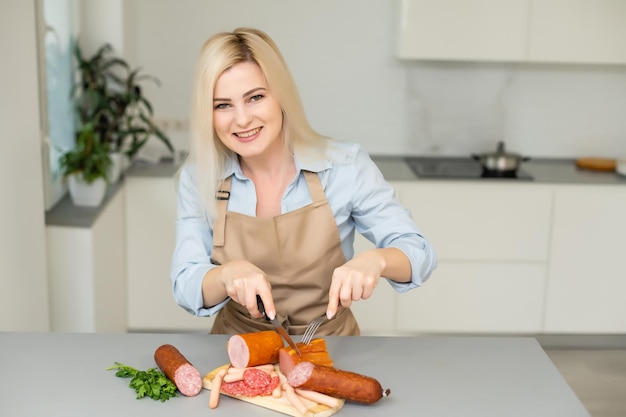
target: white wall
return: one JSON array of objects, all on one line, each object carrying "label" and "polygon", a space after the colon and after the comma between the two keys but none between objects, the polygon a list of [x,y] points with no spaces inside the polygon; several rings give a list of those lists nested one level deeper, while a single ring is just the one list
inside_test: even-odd
[{"label": "white wall", "polygon": [[0,4],[0,55],[3,61],[0,73],[0,136],[4,145],[0,157],[0,193],[1,197],[0,212],[0,331],[48,331],[49,325],[48,300],[44,232],[44,208],[39,123],[36,38],[34,1],[4,0]]},{"label": "white wall", "polygon": [[[256,26],[268,32],[281,48],[298,84],[311,122],[321,133],[362,143],[370,152],[380,154],[466,154],[495,150],[496,141],[504,138],[510,150],[536,157],[615,156],[626,156],[626,120],[622,109],[626,108],[626,67],[409,62],[396,59],[394,55],[397,20],[397,0],[319,0],[315,1],[253,0],[208,1],[200,0],[126,0],[124,13],[136,24],[125,23],[125,43],[132,63],[161,78],[162,88],[150,87],[148,92],[159,118],[169,121],[187,121],[193,68],[201,43],[213,33],[243,25]],[[187,132],[171,131],[178,147],[186,147]]]}]

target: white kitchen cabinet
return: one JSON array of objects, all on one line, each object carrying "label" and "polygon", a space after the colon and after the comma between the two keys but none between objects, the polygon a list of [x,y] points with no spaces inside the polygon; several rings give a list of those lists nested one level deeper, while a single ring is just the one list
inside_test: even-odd
[{"label": "white kitchen cabinet", "polygon": [[531,0],[401,0],[400,5],[400,21],[398,39],[398,57],[406,59],[451,60],[520,61],[526,57],[528,15]]},{"label": "white kitchen cabinet", "polygon": [[[118,190],[104,205],[94,223],[83,227],[72,224],[46,225],[46,240],[50,297],[50,308],[51,330],[57,332],[126,332],[126,315],[125,302],[126,298],[124,265],[125,261],[124,240],[124,197],[122,192]],[[69,196],[58,204],[66,207],[76,217],[90,217],[95,209],[89,208],[76,208],[69,203]]]},{"label": "white kitchen cabinet", "polygon": [[550,189],[537,184],[527,184],[511,182],[441,181],[415,181],[400,183],[401,200],[411,211],[415,221],[435,247],[440,261],[471,261],[504,262],[511,261],[546,262],[548,253],[552,193]]},{"label": "white kitchen cabinet", "polygon": [[400,295],[397,299],[397,332],[405,333],[539,333],[542,328],[545,278],[546,270],[545,264],[537,263],[456,262],[441,261],[429,280],[421,287]]},{"label": "white kitchen cabinet", "polygon": [[626,64],[626,47],[622,41],[626,36],[626,2],[620,0],[401,0],[399,14],[398,57],[405,59],[557,63]]},{"label": "white kitchen cabinet", "polygon": [[397,330],[402,333],[429,332],[540,332],[542,324],[544,294],[551,214],[552,194],[550,189],[536,184],[480,182],[417,181],[398,184],[403,202],[411,211],[415,220],[438,253],[438,267],[422,287],[397,297]]},{"label": "white kitchen cabinet", "polygon": [[151,177],[129,176],[125,179],[127,263],[127,289],[128,293],[127,322],[129,331],[210,331],[214,318],[197,317],[188,313],[176,304],[173,297],[170,276],[171,259],[175,244],[176,199],[175,180],[171,177]]},{"label": "white kitchen cabinet", "polygon": [[561,62],[608,64],[621,64],[626,63],[626,23],[626,0],[533,0],[529,31],[529,51],[528,60],[536,62]]},{"label": "white kitchen cabinet", "polygon": [[555,191],[554,222],[550,252],[549,277],[547,285],[545,333],[588,333],[603,334],[626,333],[626,259],[624,241],[626,237],[626,188],[619,186],[573,186],[558,187]]}]

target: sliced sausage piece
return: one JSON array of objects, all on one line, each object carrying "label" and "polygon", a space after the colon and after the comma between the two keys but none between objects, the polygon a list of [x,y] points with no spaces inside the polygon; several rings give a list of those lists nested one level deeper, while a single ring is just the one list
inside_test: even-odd
[{"label": "sliced sausage piece", "polygon": [[274,363],[278,362],[278,352],[284,345],[283,341],[279,334],[273,330],[264,331],[234,335],[229,338],[227,346],[227,351],[231,365],[237,368],[245,368],[254,366]]},{"label": "sliced sausage piece", "polygon": [[154,355],[155,362],[161,370],[176,386],[181,393],[186,396],[195,396],[202,390],[202,377],[196,368],[182,355],[178,349],[171,345],[167,344],[157,348]]},{"label": "sliced sausage piece", "polygon": [[318,365],[330,366],[331,368],[334,364],[328,352],[325,339],[319,338],[312,340],[308,345],[298,342],[297,344],[302,356],[300,356],[289,345],[279,350],[279,359],[280,371],[287,377],[296,364],[305,361],[311,362]]},{"label": "sliced sausage piece", "polygon": [[291,387],[319,392],[333,397],[342,398],[351,401],[369,404],[376,402],[385,395],[389,395],[390,389],[384,391],[377,379],[352,372],[346,371],[324,366],[316,365],[310,362],[299,362],[286,379]]}]

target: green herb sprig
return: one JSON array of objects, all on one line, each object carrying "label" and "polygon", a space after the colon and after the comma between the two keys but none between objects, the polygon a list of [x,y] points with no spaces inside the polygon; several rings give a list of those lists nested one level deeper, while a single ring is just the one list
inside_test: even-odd
[{"label": "green herb sprig", "polygon": [[136,399],[140,399],[147,395],[155,400],[159,400],[163,402],[173,397],[177,397],[175,384],[171,381],[160,371],[155,368],[151,368],[145,371],[138,370],[132,367],[114,361],[115,365],[108,368],[105,370],[117,370],[115,376],[123,378],[132,378],[128,386],[136,390],[137,395]]}]

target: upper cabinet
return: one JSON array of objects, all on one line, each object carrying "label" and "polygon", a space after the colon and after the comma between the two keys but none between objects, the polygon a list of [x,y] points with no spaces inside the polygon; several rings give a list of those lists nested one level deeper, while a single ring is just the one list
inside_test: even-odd
[{"label": "upper cabinet", "polygon": [[533,62],[624,64],[626,59],[626,1],[622,0],[532,0],[529,36],[528,60]]},{"label": "upper cabinet", "polygon": [[400,0],[397,56],[402,59],[519,62],[583,63],[600,64],[626,64],[626,45],[622,41],[626,36],[626,1],[620,0]]},{"label": "upper cabinet", "polygon": [[526,53],[528,18],[531,0],[401,0],[400,15],[398,57],[405,59],[505,61],[518,61],[524,59]]}]

